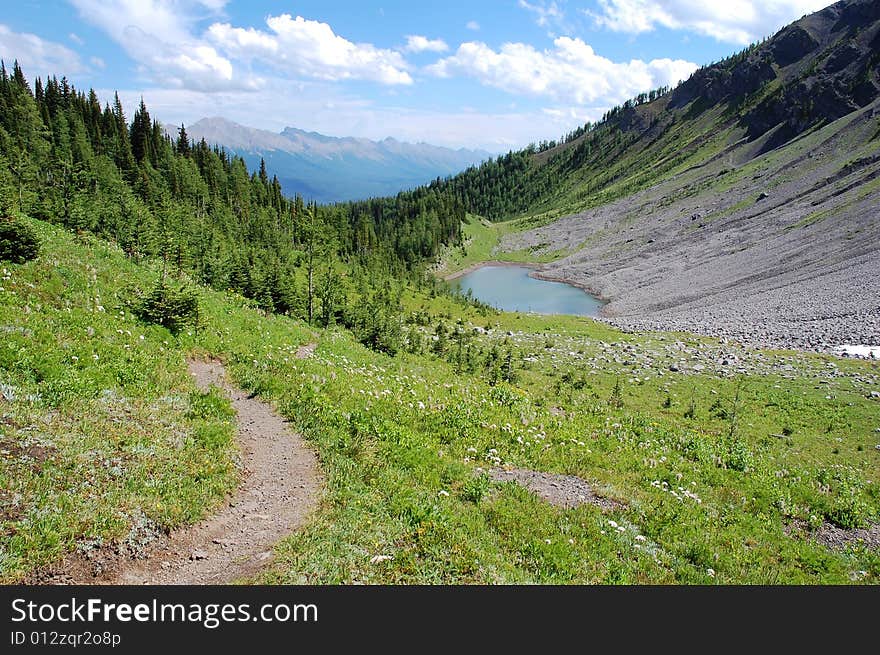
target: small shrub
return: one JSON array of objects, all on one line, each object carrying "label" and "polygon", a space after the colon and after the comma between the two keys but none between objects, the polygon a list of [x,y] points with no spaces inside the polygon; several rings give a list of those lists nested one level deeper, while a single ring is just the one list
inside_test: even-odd
[{"label": "small shrub", "polygon": [[197,289],[187,284],[170,282],[161,278],[146,294],[136,293],[136,297],[132,303],[132,312],[145,322],[161,325],[176,333],[188,326],[197,327],[200,318],[199,295]]},{"label": "small shrub", "polygon": [[694,392],[692,391],[688,407],[684,413],[684,417],[688,419],[692,419],[696,418],[696,412],[697,414]]},{"label": "small shrub", "polygon": [[817,479],[821,489],[825,489],[830,494],[829,503],[824,512],[825,517],[834,524],[844,529],[851,529],[864,527],[871,518],[871,510],[863,495],[866,486],[864,481],[851,469],[838,468],[833,470],[823,469],[818,472]]},{"label": "small shrub", "polygon": [[614,407],[619,409],[623,407],[623,402],[622,391],[619,378],[617,378],[608,401],[610,406]]},{"label": "small shrub", "polygon": [[38,256],[40,245],[39,239],[32,228],[19,220],[11,219],[1,219],[0,224],[0,261],[7,261],[17,264],[21,264],[34,259]]},{"label": "small shrub", "polygon": [[742,439],[735,437],[723,439],[723,461],[726,468],[736,471],[742,472],[746,472],[752,469],[754,465],[754,458],[752,453]]},{"label": "small shrub", "polygon": [[470,479],[462,486],[461,493],[461,498],[466,501],[478,504],[490,489],[490,480],[487,475],[483,474]]},{"label": "small shrub", "polygon": [[720,398],[716,398],[710,407],[709,410],[712,415],[722,420],[725,420],[729,418],[729,414],[726,408],[723,406]]}]

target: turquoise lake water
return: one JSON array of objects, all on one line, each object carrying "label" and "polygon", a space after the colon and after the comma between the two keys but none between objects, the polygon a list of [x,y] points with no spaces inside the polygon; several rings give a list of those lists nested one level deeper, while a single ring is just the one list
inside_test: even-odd
[{"label": "turquoise lake water", "polygon": [[454,280],[449,284],[465,293],[470,290],[474,298],[506,311],[533,312],[543,314],[563,314],[589,316],[597,316],[604,302],[576,287],[564,283],[539,280],[528,276],[532,269],[516,266],[485,266]]}]

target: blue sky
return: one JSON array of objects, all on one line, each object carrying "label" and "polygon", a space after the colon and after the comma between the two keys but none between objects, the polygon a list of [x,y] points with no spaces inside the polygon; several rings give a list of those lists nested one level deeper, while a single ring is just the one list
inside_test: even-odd
[{"label": "blue sky", "polygon": [[21,0],[6,4],[0,16],[0,56],[8,63],[17,58],[28,76],[65,75],[80,88],[94,87],[106,99],[117,89],[129,112],[142,95],[154,116],[167,123],[192,123],[204,116],[222,116],[249,126],[277,131],[292,126],[336,136],[387,137],[458,147],[478,147],[498,152],[557,137],[640,92],[686,78],[696,67],[719,59],[829,3],[825,0],[560,0],[445,1],[421,3],[387,0],[275,2],[255,0]]}]

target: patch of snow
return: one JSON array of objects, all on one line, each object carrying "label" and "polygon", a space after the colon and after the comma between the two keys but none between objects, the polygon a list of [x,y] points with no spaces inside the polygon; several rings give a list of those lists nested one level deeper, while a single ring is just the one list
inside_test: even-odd
[{"label": "patch of snow", "polygon": [[858,345],[844,344],[834,348],[834,351],[839,354],[857,357],[867,359],[880,359],[880,346],[875,346],[859,344]]}]

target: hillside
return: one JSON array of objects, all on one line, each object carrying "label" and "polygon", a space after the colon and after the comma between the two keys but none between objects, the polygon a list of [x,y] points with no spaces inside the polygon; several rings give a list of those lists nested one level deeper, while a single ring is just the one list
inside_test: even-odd
[{"label": "hillside", "polygon": [[[677,89],[652,91],[542,151],[532,148],[392,197],[320,207],[286,195],[270,167],[249,168],[241,157],[183,135],[171,139],[142,103],[128,119],[118,99],[110,106],[56,78],[28,82],[18,64],[0,73],[0,582],[101,581],[114,570],[142,573],[240,572],[240,582],[286,584],[880,584],[880,363],[809,352],[760,348],[751,342],[829,349],[841,338],[877,342],[878,137],[877,4],[846,1],[791,26],[765,42],[701,71]],[[542,275],[571,280],[609,296],[615,326],[581,317],[504,313],[451,292],[424,267],[442,256],[454,268],[488,257],[547,262]],[[201,549],[175,553],[171,571],[156,553],[189,528],[196,532],[213,519],[219,531],[203,542],[241,565],[231,541],[250,542],[254,567],[232,568]],[[248,467],[247,436],[266,422],[246,413],[257,409],[274,424],[268,470]],[[263,510],[265,501],[295,503],[295,493],[313,513],[287,524]],[[283,447],[292,435],[315,454],[304,477]],[[192,361],[211,362],[211,376],[192,379]],[[220,370],[228,371],[233,401],[217,385]],[[633,332],[634,324],[682,331]]]},{"label": "hillside", "polygon": [[[717,64],[702,69],[677,88],[654,99],[643,98],[609,113],[605,121],[562,145],[541,153],[519,152],[443,183],[465,196],[471,210],[496,218],[523,216],[490,256],[502,259],[515,253],[541,261],[556,251],[567,255],[545,266],[542,274],[584,286],[611,300],[606,313],[616,324],[633,328],[694,330],[772,345],[827,350],[844,343],[880,344],[880,267],[877,249],[880,161],[880,49],[880,4],[860,0],[841,2],[788,26],[771,38]],[[476,201],[469,189],[486,191]]]},{"label": "hillside", "polygon": [[284,192],[289,195],[299,194],[311,200],[327,203],[395,195],[400,191],[425,184],[436,178],[453,174],[491,157],[489,152],[464,149],[454,150],[424,143],[412,144],[398,141],[390,137],[380,141],[357,138],[336,138],[288,127],[279,134],[243,126],[219,117],[202,119],[186,128],[192,139],[204,139],[210,144],[217,144],[242,157],[251,169],[259,169],[261,158],[278,178]]},{"label": "hillside", "polygon": [[[98,580],[113,563],[140,567],[163,545],[163,535],[225,506],[224,498],[245,475],[233,442],[232,408],[218,390],[200,391],[187,373],[187,358],[218,357],[247,395],[271,402],[317,453],[326,481],[320,506],[303,529],[279,541],[267,569],[244,580],[271,583],[381,584],[490,583],[874,584],[880,580],[878,484],[876,478],[877,364],[798,353],[768,353],[727,342],[674,335],[627,335],[585,319],[504,314],[469,307],[451,298],[410,288],[402,292],[408,348],[394,357],[365,348],[347,330],[314,330],[295,319],[267,314],[239,296],[199,288],[199,327],[176,332],[140,320],[128,302],[131,286],[147,287],[161,270],[160,260],[137,264],[116,246],[28,219],[43,246],[37,260],[2,265],[0,379],[0,577],[3,582],[55,580],[77,570]],[[300,359],[302,344],[317,343],[310,358]],[[510,353],[510,366],[499,366],[498,353]]]}]

